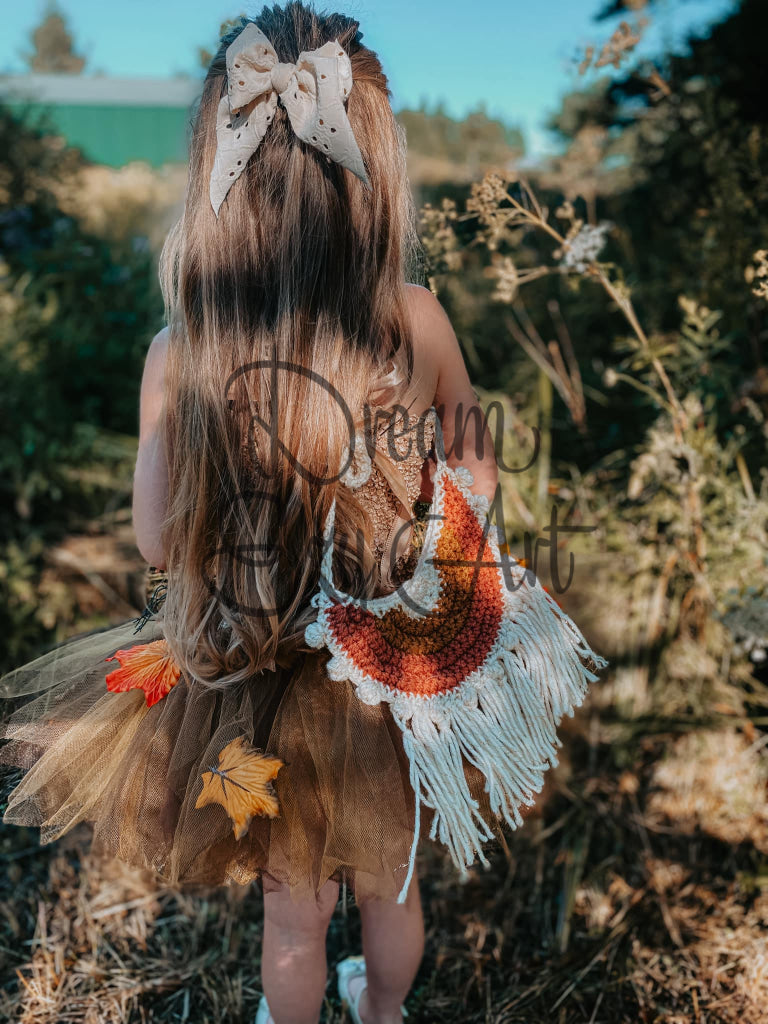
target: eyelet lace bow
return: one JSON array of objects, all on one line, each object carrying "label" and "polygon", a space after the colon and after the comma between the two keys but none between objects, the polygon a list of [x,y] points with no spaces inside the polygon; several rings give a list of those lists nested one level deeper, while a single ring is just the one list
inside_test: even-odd
[{"label": "eyelet lace bow", "polygon": [[210,200],[216,215],[232,186],[261,142],[273,118],[279,98],[298,137],[352,172],[370,187],[361,154],[348,119],[344,104],[350,93],[353,82],[350,58],[336,39],[314,50],[300,53],[296,64],[279,62],[274,46],[257,25],[250,22],[226,50],[228,88],[219,105],[217,117],[217,150],[210,181]]}]

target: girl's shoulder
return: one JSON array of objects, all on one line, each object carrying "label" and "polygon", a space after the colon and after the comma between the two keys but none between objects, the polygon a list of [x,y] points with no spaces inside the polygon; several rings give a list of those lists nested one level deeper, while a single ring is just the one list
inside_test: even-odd
[{"label": "girl's shoulder", "polygon": [[435,314],[435,307],[440,305],[439,301],[429,288],[411,283],[406,283],[405,293],[414,340],[417,340],[416,336],[421,335]]},{"label": "girl's shoulder", "polygon": [[167,354],[170,337],[170,327],[164,326],[155,334],[150,343],[147,356],[148,359],[153,358],[155,362],[164,362]]},{"label": "girl's shoulder", "polygon": [[437,360],[447,352],[451,352],[459,347],[455,332],[447,313],[437,296],[429,288],[409,283],[406,288],[406,293],[411,323],[414,346],[421,348],[427,347],[433,359]]},{"label": "girl's shoulder", "polygon": [[419,388],[425,394],[427,406],[435,399],[452,400],[454,394],[465,397],[469,394],[470,401],[474,401],[474,393],[471,388],[460,344],[448,314],[439,300],[430,289],[422,286],[409,284],[406,291],[410,319],[414,358],[414,376],[420,383]]},{"label": "girl's shoulder", "polygon": [[169,339],[169,327],[163,327],[152,339],[146,353],[142,378],[142,393],[153,393],[163,386]]},{"label": "girl's shoulder", "polygon": [[419,285],[408,283],[405,290],[413,353],[413,367],[412,392],[418,395],[417,405],[430,406],[436,390],[440,367],[432,343],[435,322],[437,318],[435,307],[440,303],[429,289]]}]

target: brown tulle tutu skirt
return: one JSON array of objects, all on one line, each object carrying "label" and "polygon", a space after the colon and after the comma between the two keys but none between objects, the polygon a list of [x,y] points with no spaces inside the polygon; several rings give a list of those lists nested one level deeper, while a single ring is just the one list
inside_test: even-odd
[{"label": "brown tulle tutu skirt", "polygon": [[[136,635],[133,621],[70,641],[0,680],[0,698],[30,698],[9,715],[6,707],[0,735],[8,740],[0,749],[0,761],[23,769],[24,775],[10,796],[4,822],[40,828],[41,842],[52,842],[83,820],[93,824],[93,849],[154,871],[173,884],[216,886],[260,880],[265,889],[287,884],[295,898],[313,898],[328,879],[346,880],[359,901],[368,898],[395,899],[405,879],[413,836],[415,803],[400,732],[385,704],[370,706],[359,701],[351,684],[331,681],[325,672],[326,653],[297,654],[295,665],[261,673],[246,683],[223,691],[180,679],[166,696],[148,708],[143,691],[109,692],[104,679],[117,663],[107,661],[117,650],[161,638],[160,624],[152,620]],[[255,816],[240,840],[224,807],[214,803],[195,808],[203,785],[202,774],[215,766],[221,749],[238,736],[285,763],[273,783],[279,809],[278,817]],[[482,779],[474,779],[473,794],[482,800]],[[425,836],[430,824],[427,815],[419,831]]]}]

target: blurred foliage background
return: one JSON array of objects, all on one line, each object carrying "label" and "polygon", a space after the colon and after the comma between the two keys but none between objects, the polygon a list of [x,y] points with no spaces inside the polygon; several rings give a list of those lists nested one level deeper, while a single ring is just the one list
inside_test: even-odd
[{"label": "blurred foliage background", "polygon": [[[753,952],[768,927],[766,757],[768,714],[768,138],[768,4],[744,0],[683,51],[637,61],[633,51],[657,5],[650,0],[612,0],[596,11],[595,44],[583,53],[581,88],[567,96],[550,124],[562,144],[556,157],[530,163],[519,130],[479,110],[457,122],[440,107],[401,111],[424,245],[424,279],[447,308],[481,397],[493,405],[499,457],[512,469],[529,464],[538,430],[540,454],[524,471],[502,473],[502,518],[513,555],[531,555],[557,513],[561,575],[575,553],[573,584],[557,596],[612,665],[592,695],[587,776],[570,776],[553,813],[561,839],[554,905],[542,894],[541,849],[530,841],[531,886],[544,917],[555,920],[548,949],[564,956],[548,979],[493,1017],[476,971],[498,969],[483,937],[467,970],[467,1002],[455,1017],[425,989],[422,1020],[596,1020],[591,1008],[560,1001],[569,1014],[549,1017],[544,1008],[576,943],[590,978],[598,940],[608,967],[593,995],[614,1020],[761,1021],[768,996],[768,963]],[[95,167],[57,137],[45,120],[0,107],[0,487],[0,666],[8,669],[68,635],[137,614],[143,604],[142,567],[131,538],[129,509],[140,375],[147,344],[162,322],[155,257],[183,193],[183,168]],[[75,68],[77,54],[63,24],[49,25],[31,61],[38,70]],[[724,957],[692,947],[693,917],[720,902],[731,916],[710,939]],[[712,892],[683,906],[669,894],[699,854]],[[582,848],[597,813],[587,807],[596,791],[617,816],[611,839]],[[651,892],[658,905],[651,940],[628,910]],[[698,853],[678,857],[651,845],[670,835],[696,837]],[[607,863],[625,863],[624,881],[637,899],[605,876]],[[553,586],[544,547],[536,570]],[[670,963],[657,959],[654,943],[670,946]],[[523,851],[514,870],[526,877]]]}]

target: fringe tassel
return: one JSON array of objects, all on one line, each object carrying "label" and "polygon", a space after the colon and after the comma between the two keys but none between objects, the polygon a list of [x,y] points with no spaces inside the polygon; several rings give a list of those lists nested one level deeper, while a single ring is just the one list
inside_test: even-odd
[{"label": "fringe tassel", "polygon": [[429,839],[437,838],[446,846],[463,879],[475,859],[488,866],[481,844],[494,836],[467,787],[463,759],[482,771],[492,811],[514,830],[524,824],[519,807],[532,806],[543,785],[545,771],[558,764],[557,749],[562,745],[556,731],[559,721],[583,702],[589,683],[598,677],[584,666],[582,658],[602,667],[607,663],[591,651],[580,632],[539,584],[526,592],[521,609],[518,596],[506,592],[513,616],[504,625],[501,643],[483,667],[454,693],[429,701],[419,697],[393,701],[393,714],[402,731],[404,747],[411,766],[411,782],[416,798],[414,837],[406,880],[397,900],[403,903],[414,871],[420,828],[420,805],[435,810]]}]

